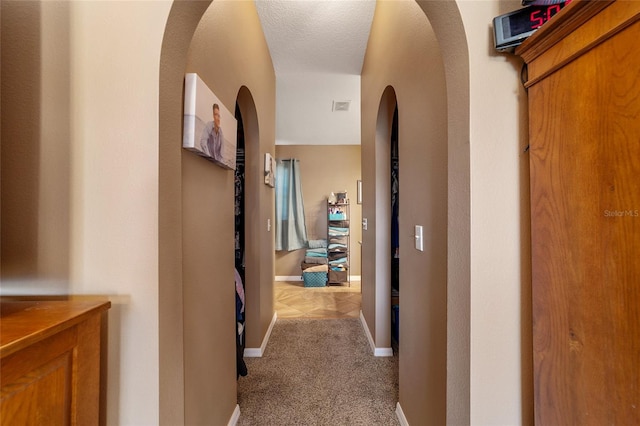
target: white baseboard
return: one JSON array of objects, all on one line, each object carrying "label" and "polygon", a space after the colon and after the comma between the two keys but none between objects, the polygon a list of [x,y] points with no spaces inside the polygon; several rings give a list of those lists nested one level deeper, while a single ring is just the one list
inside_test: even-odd
[{"label": "white baseboard", "polygon": [[244,353],[243,351],[244,357],[251,358],[258,357],[262,357],[263,352],[262,352],[261,348],[245,348]]},{"label": "white baseboard", "polygon": [[350,275],[350,281],[359,281],[357,282],[361,281],[361,276],[359,275]]},{"label": "white baseboard", "polygon": [[240,415],[240,408],[238,404],[236,404],[236,406],[228,423],[228,426],[235,426],[237,423],[239,419]]},{"label": "white baseboard", "polygon": [[377,348],[371,334],[363,314],[360,310],[360,319],[373,352],[374,356],[379,357],[389,357],[393,356],[393,349],[389,347],[390,348]]},{"label": "white baseboard", "polygon": [[361,309],[359,317],[367,338],[373,351],[375,352],[375,344],[372,337],[369,329]]},{"label": "white baseboard", "polygon": [[245,357],[262,357],[265,350],[271,333],[277,319],[277,312],[274,312],[271,322],[263,340],[260,348],[245,348],[243,353]]},{"label": "white baseboard", "polygon": [[396,406],[396,415],[401,426],[409,426],[409,424],[405,416],[401,407],[400,403],[398,402]]},{"label": "white baseboard", "polygon": [[275,281],[302,281],[303,279],[301,275],[296,275],[298,276],[275,276]]},{"label": "white baseboard", "polygon": [[392,357],[393,355],[393,350],[390,346],[389,348],[376,348],[374,351],[374,356],[379,357]]}]

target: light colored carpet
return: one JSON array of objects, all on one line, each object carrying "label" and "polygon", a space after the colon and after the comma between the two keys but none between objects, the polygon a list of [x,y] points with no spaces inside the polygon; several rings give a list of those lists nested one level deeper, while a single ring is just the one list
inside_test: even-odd
[{"label": "light colored carpet", "polygon": [[397,357],[374,357],[359,319],[278,319],[272,331],[265,353],[262,358],[245,358],[249,372],[247,376],[238,378],[238,401],[241,413],[238,426],[254,425],[313,425],[317,426],[362,425],[399,425],[395,412],[398,395]]}]

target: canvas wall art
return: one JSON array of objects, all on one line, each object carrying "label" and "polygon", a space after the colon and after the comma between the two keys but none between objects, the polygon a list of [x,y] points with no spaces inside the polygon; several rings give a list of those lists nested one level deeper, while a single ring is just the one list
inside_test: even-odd
[{"label": "canvas wall art", "polygon": [[223,104],[196,73],[189,73],[185,75],[183,148],[193,152],[224,168],[235,170],[236,162],[237,130],[237,121],[234,116]]}]

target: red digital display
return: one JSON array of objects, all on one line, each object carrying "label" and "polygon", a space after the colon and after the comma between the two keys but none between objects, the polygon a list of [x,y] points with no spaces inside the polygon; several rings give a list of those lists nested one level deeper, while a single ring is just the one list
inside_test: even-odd
[{"label": "red digital display", "polygon": [[555,16],[563,7],[571,2],[571,0],[526,0],[532,4],[521,9],[495,17],[493,21],[495,42],[496,48],[500,51],[506,51],[522,43],[523,41],[544,24]]},{"label": "red digital display", "polygon": [[542,8],[536,8],[532,10],[529,16],[529,20],[531,24],[531,29],[537,29],[559,12],[564,5],[569,4],[572,0],[567,0],[562,4],[555,4],[546,6]]},{"label": "red digital display", "polygon": [[559,12],[565,5],[569,4],[571,0],[568,0],[563,3],[559,3],[547,5],[532,5],[510,14],[506,15],[504,19],[508,21],[508,26],[502,27],[510,30],[504,33],[504,39],[523,34],[537,29]]}]

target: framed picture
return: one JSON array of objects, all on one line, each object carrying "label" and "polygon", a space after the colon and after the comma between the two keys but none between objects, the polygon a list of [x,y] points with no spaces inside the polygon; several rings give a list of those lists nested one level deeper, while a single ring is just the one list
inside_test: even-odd
[{"label": "framed picture", "polygon": [[236,166],[237,124],[235,117],[221,102],[196,73],[187,73],[185,77],[183,148],[193,152],[224,168],[234,170]]},{"label": "framed picture", "polygon": [[269,153],[265,154],[264,177],[264,183],[271,187],[275,187],[275,173],[276,165],[275,160]]}]

